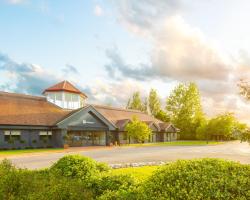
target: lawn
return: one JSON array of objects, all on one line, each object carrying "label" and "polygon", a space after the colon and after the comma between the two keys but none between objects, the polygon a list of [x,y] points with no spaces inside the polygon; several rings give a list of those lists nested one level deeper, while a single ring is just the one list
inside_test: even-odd
[{"label": "lawn", "polygon": [[134,177],[136,180],[141,181],[145,179],[151,175],[158,167],[159,169],[159,166],[145,166],[141,167],[135,167],[115,169],[114,169],[110,172],[115,175],[126,174],[128,174]]},{"label": "lawn", "polygon": [[125,146],[133,146],[137,147],[148,146],[199,146],[212,145],[216,145],[221,144],[224,142],[214,141],[208,141],[208,143],[205,141],[201,141],[197,140],[191,141],[192,140],[188,141],[179,141],[163,142],[151,143],[135,144],[130,144]]},{"label": "lawn", "polygon": [[5,156],[18,155],[32,153],[48,152],[56,152],[60,150],[63,150],[63,148],[43,148],[39,149],[25,149],[9,150],[1,150],[0,152],[0,156]]}]

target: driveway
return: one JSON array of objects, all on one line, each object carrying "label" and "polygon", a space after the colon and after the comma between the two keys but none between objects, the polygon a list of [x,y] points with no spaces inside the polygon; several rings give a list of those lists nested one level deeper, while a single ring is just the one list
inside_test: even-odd
[{"label": "driveway", "polygon": [[106,162],[110,164],[123,163],[143,162],[160,161],[165,161],[165,162],[178,160],[179,159],[183,159],[202,158],[206,157],[215,158],[222,158],[241,162],[242,163],[250,163],[250,146],[247,142],[241,143],[237,141],[235,142],[230,142],[223,144],[211,146],[165,146],[143,147],[123,147],[87,149],[86,148],[82,151],[78,151],[62,152],[52,153],[52,152],[12,157],[8,158],[18,167],[23,167],[31,169],[35,169],[47,167],[52,165],[56,161],[65,155],[74,154],[78,154],[90,157],[98,161]]}]

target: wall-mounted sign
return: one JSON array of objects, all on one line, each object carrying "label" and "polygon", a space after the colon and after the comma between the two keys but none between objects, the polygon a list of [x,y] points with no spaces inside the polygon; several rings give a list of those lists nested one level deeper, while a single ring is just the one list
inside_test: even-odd
[{"label": "wall-mounted sign", "polygon": [[85,124],[94,124],[95,122],[83,120],[82,123]]}]

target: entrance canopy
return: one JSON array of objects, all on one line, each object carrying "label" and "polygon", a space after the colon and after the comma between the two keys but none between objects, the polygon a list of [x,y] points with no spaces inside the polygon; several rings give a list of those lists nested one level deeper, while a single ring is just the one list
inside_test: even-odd
[{"label": "entrance canopy", "polygon": [[88,106],[83,108],[79,109],[69,116],[64,119],[58,123],[57,122],[57,127],[61,129],[65,129],[75,131],[79,130],[89,131],[111,131],[116,130],[116,127],[104,117],[92,106]]}]

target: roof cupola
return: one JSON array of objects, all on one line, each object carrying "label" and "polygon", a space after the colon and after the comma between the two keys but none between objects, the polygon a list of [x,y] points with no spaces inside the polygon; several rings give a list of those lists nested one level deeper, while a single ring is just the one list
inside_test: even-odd
[{"label": "roof cupola", "polygon": [[69,82],[65,80],[52,86],[48,88],[43,91],[43,95],[45,95],[48,101],[55,104],[60,107],[67,109],[77,109],[84,106],[87,98],[87,95],[82,92]]}]

